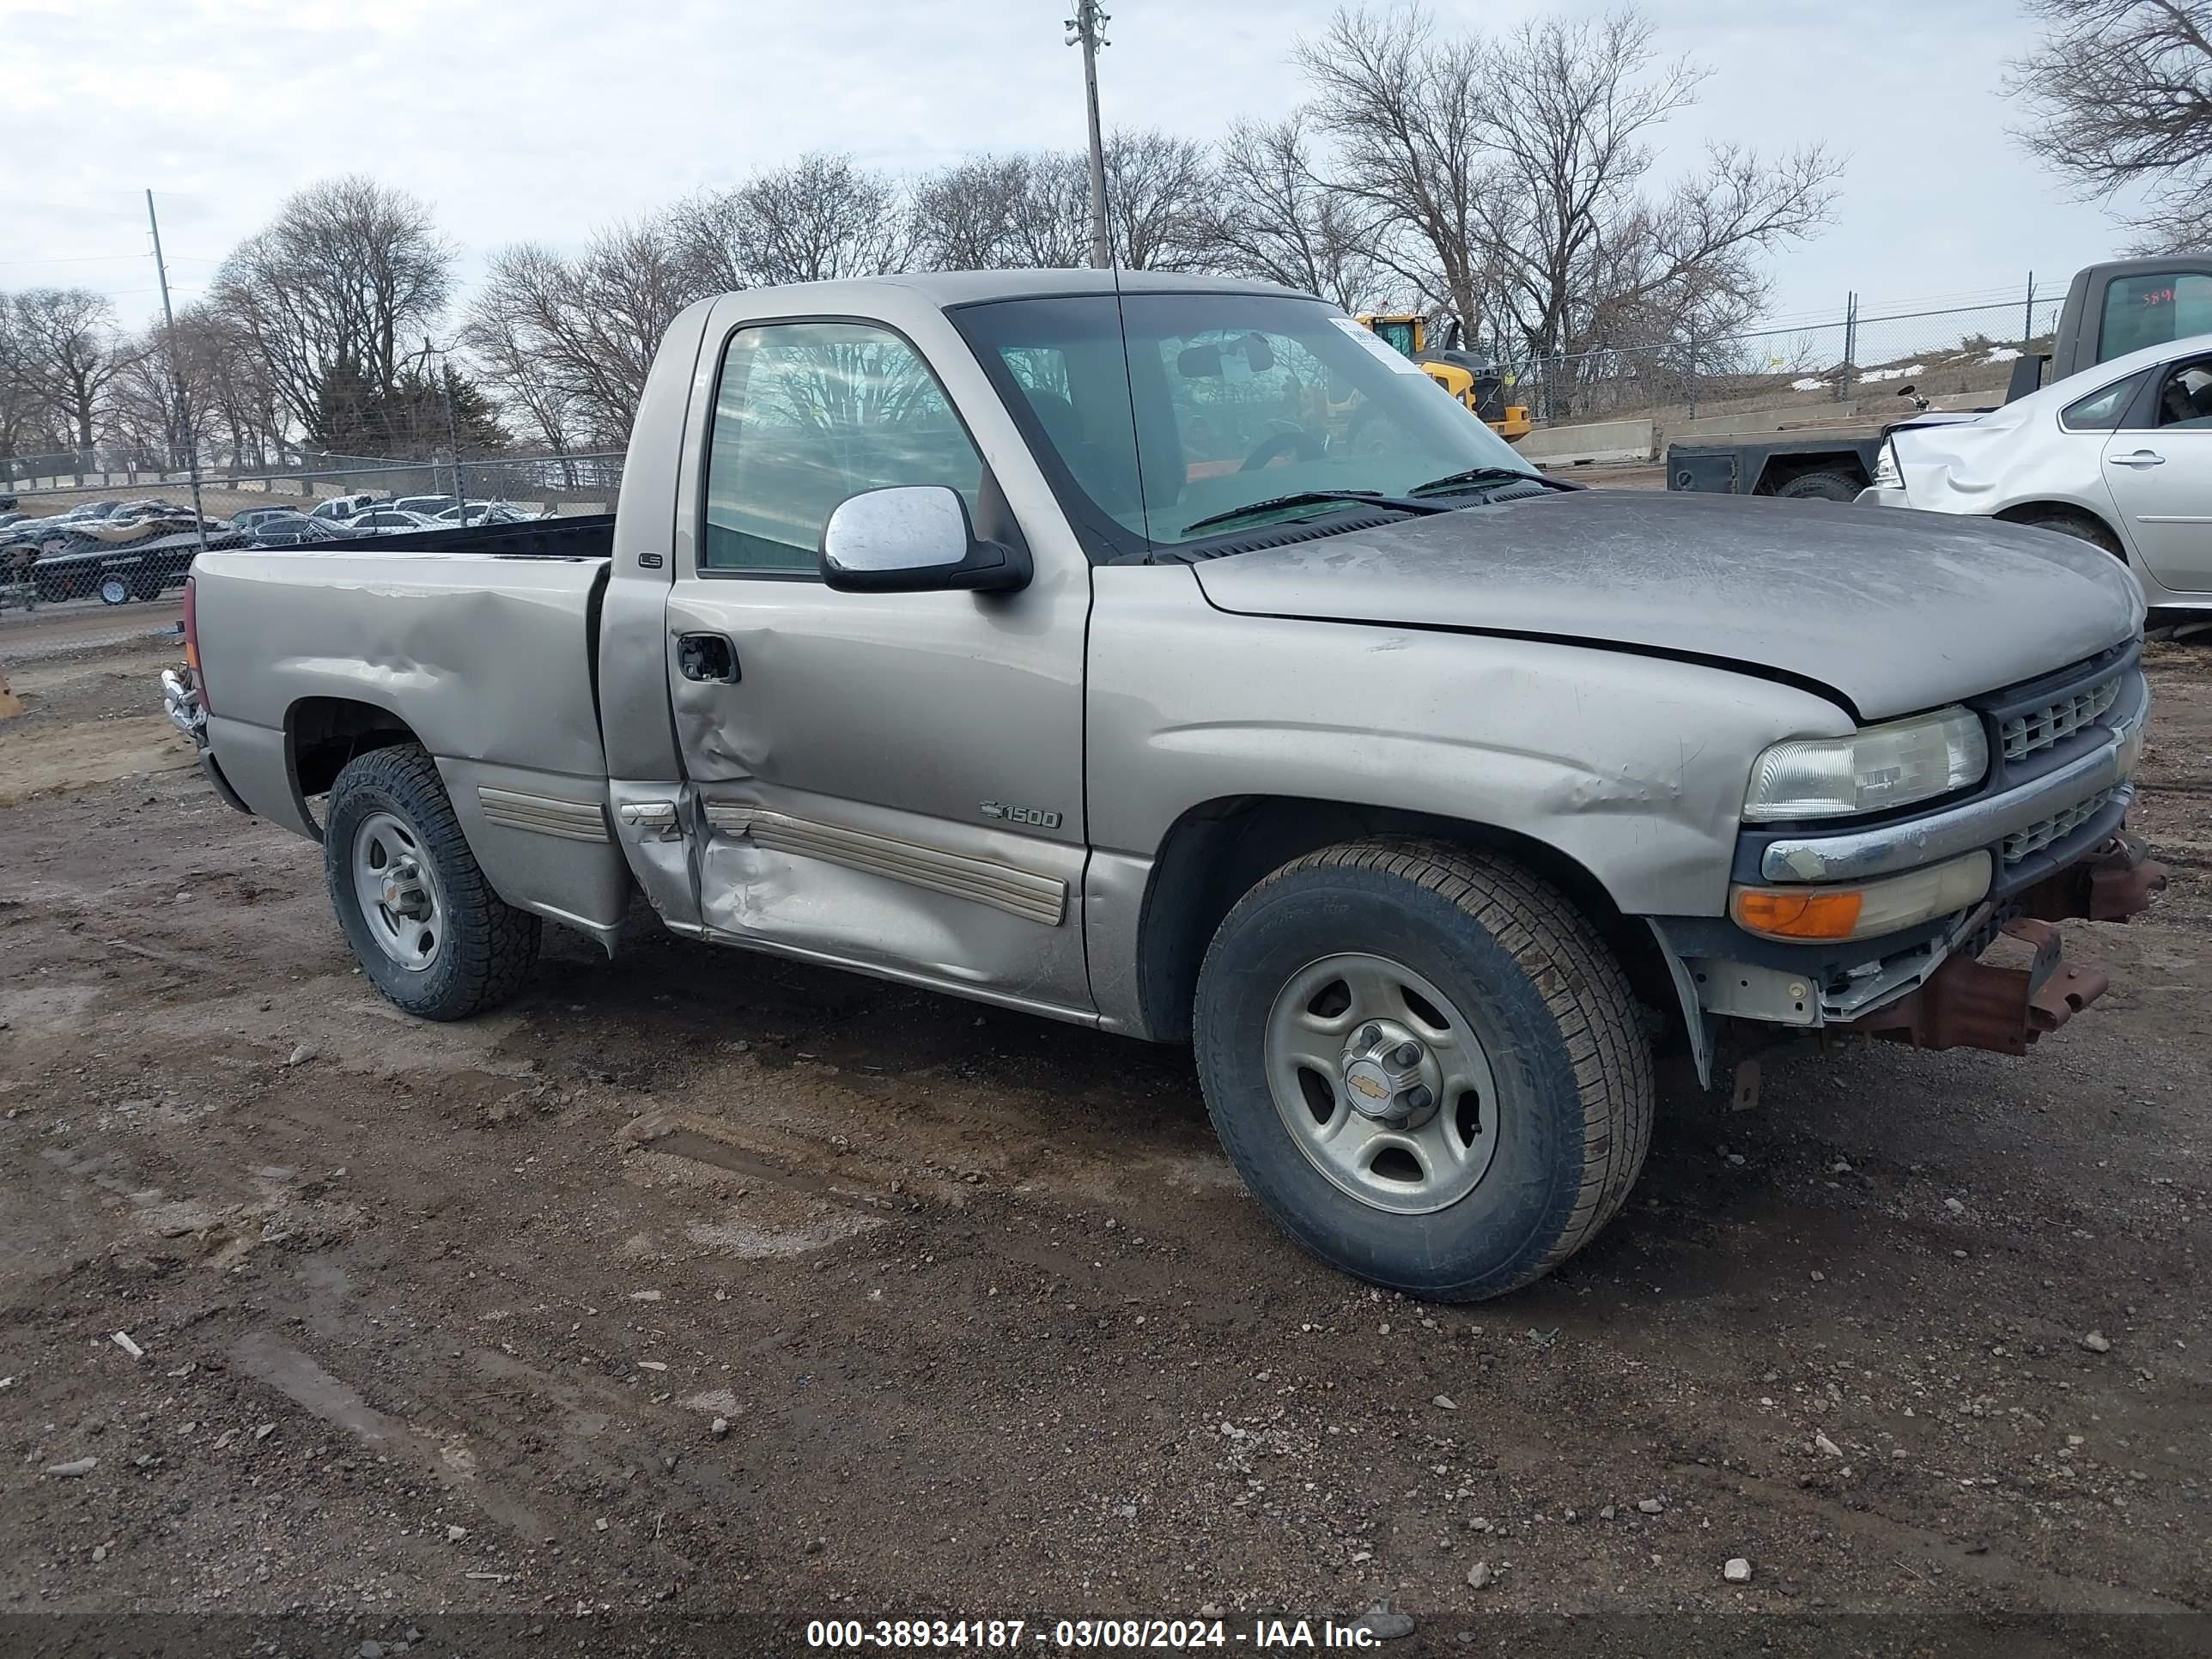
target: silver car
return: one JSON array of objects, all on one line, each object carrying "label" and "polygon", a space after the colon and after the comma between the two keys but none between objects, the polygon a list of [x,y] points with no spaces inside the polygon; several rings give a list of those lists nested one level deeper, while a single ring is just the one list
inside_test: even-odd
[{"label": "silver car", "polygon": [[354,537],[404,535],[438,526],[436,520],[426,514],[383,507],[343,521],[340,527],[344,534]]},{"label": "silver car", "polygon": [[2129,564],[2152,608],[2212,609],[2212,334],[2201,334],[2118,357],[1978,418],[1910,422],[1893,428],[1878,461],[1875,483],[1858,495],[1858,502],[1993,518],[2057,532],[2097,544]]}]

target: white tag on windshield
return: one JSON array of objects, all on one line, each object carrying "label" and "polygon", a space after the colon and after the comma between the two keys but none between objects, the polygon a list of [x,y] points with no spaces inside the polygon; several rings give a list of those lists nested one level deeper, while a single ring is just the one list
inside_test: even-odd
[{"label": "white tag on windshield", "polygon": [[1340,315],[1328,318],[1331,324],[1358,342],[1366,349],[1378,357],[1397,373],[1419,374],[1423,372],[1419,365],[1395,349],[1371,331],[1351,318]]}]

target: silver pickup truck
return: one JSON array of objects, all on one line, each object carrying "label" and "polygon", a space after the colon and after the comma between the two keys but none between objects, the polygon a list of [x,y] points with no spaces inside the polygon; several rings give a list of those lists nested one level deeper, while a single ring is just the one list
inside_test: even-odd
[{"label": "silver pickup truck", "polygon": [[823,963],[1153,1041],[1188,1042],[1220,1139],[1254,1193],[1299,1243],[1350,1273],[1424,1297],[1471,1300],[1525,1285],[1587,1243],[1623,1203],[1646,1152],[1660,1059],[1713,1080],[1716,1052],[1850,1033],[2021,1054],[2105,987],[2060,957],[2056,921],[2140,910],[2164,876],[2124,830],[2146,710],[2138,588],[2119,562],[2074,539],[1986,521],[1812,504],[1582,489],[1545,479],[1411,364],[1324,302],[1269,286],[1152,275],[1036,272],[906,276],[724,295],[680,316],[649,375],[612,519],[438,532],[360,547],[204,555],[187,598],[188,669],[169,696],[224,799],[320,842],[336,915],[367,975],[398,1006],[430,1019],[464,1018],[523,990],[548,919],[617,950],[638,895],[678,933]]}]

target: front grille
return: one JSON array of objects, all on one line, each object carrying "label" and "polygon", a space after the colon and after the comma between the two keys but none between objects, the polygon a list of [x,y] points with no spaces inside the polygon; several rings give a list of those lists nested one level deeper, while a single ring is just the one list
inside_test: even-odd
[{"label": "front grille", "polygon": [[2098,720],[2117,702],[2124,676],[2117,673],[2094,684],[2072,692],[2049,703],[2018,714],[2002,722],[2000,730],[2002,750],[2006,760],[2015,762],[2049,748]]},{"label": "front grille", "polygon": [[2001,855],[2008,866],[2063,840],[2095,816],[2112,800],[2118,787],[2106,788],[2077,803],[2005,837]]}]

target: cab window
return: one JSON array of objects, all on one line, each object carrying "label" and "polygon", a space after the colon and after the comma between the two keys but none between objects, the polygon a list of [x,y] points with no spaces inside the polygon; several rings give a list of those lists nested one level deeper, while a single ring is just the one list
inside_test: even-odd
[{"label": "cab window", "polygon": [[2102,362],[2199,333],[2212,332],[2212,276],[2189,272],[2154,273],[2115,279],[2106,288],[2099,342],[2098,361]]},{"label": "cab window", "polygon": [[875,488],[939,483],[957,489],[975,514],[982,472],[981,459],[934,376],[914,348],[890,330],[861,323],[810,322],[746,326],[731,337],[718,380],[706,472],[701,568],[736,573],[814,574],[823,529],[832,510],[850,496]]}]

